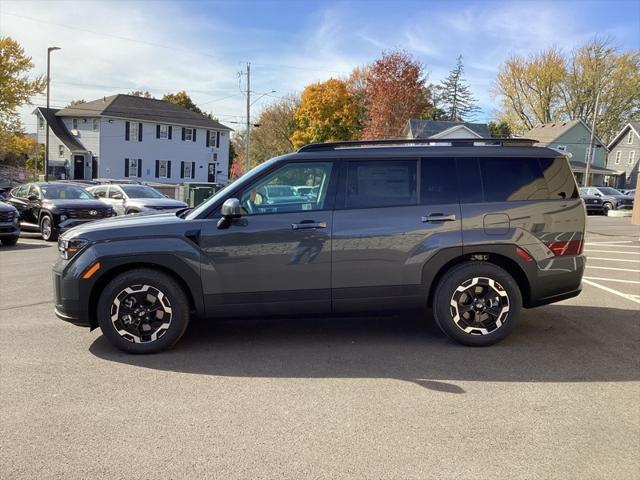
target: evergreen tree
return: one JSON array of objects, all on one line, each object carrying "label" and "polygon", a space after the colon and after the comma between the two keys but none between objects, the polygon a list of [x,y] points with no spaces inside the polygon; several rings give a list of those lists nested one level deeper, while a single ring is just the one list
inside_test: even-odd
[{"label": "evergreen tree", "polygon": [[462,59],[462,55],[458,55],[457,65],[450,73],[446,79],[442,80],[438,88],[438,93],[439,107],[445,111],[446,115],[446,119],[454,121],[462,121],[471,119],[479,109],[473,96],[463,76],[464,70]]}]

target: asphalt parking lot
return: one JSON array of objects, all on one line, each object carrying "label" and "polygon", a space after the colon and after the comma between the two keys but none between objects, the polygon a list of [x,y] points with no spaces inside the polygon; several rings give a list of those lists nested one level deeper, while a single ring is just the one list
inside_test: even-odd
[{"label": "asphalt parking lot", "polygon": [[1,478],[320,478],[415,479],[432,478],[491,479],[495,478],[558,479],[639,478],[640,465],[640,369],[638,350],[640,335],[640,229],[627,218],[589,217],[586,250],[588,265],[583,293],[578,298],[524,312],[520,325],[505,342],[489,348],[467,348],[449,342],[430,321],[414,317],[245,320],[195,324],[172,352],[150,356],[129,356],[113,349],[100,334],[60,322],[53,314],[50,267],[56,256],[55,246],[33,238],[22,239],[16,247],[0,249],[0,472]]}]

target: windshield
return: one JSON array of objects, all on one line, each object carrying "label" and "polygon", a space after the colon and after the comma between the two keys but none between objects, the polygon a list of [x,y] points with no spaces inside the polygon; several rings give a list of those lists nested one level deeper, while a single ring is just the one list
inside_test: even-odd
[{"label": "windshield", "polygon": [[58,199],[64,200],[67,199],[81,199],[90,200],[94,198],[91,194],[82,188],[74,185],[49,184],[51,185],[41,185],[40,189],[44,198],[53,200]]},{"label": "windshield", "polygon": [[137,199],[138,198],[164,198],[163,194],[151,187],[146,186],[134,185],[120,185],[129,198]]},{"label": "windshield", "polygon": [[621,195],[623,194],[619,191],[613,188],[609,187],[599,187],[598,190],[602,193],[606,195]]},{"label": "windshield", "polygon": [[294,196],[293,190],[291,186],[283,185],[279,185],[275,186],[271,185],[269,186],[265,186],[266,192],[269,197],[283,197]]},{"label": "windshield", "polygon": [[228,195],[231,190],[243,185],[247,183],[273,164],[280,157],[276,157],[263,163],[251,170],[241,178],[230,184],[225,187],[199,206],[189,213],[186,218],[188,220],[196,219],[212,205],[218,202],[223,198]]},{"label": "windshield", "polygon": [[588,189],[583,187],[582,187],[580,188],[579,189],[579,193],[582,195],[587,195]]}]

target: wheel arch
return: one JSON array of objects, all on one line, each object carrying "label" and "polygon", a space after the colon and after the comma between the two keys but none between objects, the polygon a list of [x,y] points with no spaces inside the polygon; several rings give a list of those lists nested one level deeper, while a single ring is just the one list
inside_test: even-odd
[{"label": "wheel arch", "polygon": [[[97,307],[100,294],[109,282],[118,276],[128,271],[139,269],[149,269],[161,272],[169,276],[179,284],[183,290],[189,303],[189,309],[199,314],[202,313],[202,302],[198,302],[194,294],[194,288],[191,288],[183,276],[174,269],[164,264],[144,260],[142,261],[134,261],[118,264],[109,269],[99,277],[93,285],[89,293],[89,300],[88,304],[89,310],[89,319],[92,330],[98,327],[97,318]],[[196,289],[196,295],[200,289]]]},{"label": "wheel arch", "polygon": [[[509,257],[508,252],[496,252],[495,246],[484,249],[480,246],[472,251],[465,251],[462,255],[452,258],[441,266],[433,275],[428,285],[427,304],[430,308],[433,304],[433,297],[438,284],[442,278],[450,269],[459,264],[466,262],[490,263],[502,268],[513,277],[519,288],[522,296],[523,306],[529,306],[531,297],[531,285],[523,268],[515,259]],[[510,246],[515,253],[515,245]]]}]

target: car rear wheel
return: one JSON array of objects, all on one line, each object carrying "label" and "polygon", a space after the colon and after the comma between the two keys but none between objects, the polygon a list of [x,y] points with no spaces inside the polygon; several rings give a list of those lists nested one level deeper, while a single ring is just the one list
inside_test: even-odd
[{"label": "car rear wheel", "polygon": [[40,220],[40,229],[41,237],[46,241],[54,241],[57,239],[58,233],[55,229],[53,223],[51,216],[47,214],[43,214]]},{"label": "car rear wheel", "polygon": [[494,344],[505,338],[514,326],[520,311],[522,302],[521,293],[513,277],[503,269],[493,264],[484,262],[467,262],[456,266],[446,273],[437,286],[433,301],[433,310],[436,323],[447,336],[462,344],[472,346],[485,346]]},{"label": "car rear wheel", "polygon": [[126,352],[140,354],[157,352],[170,348],[182,337],[189,323],[190,312],[187,297],[181,286],[167,274],[151,269],[136,269],[122,274],[113,279],[102,292],[99,299],[97,317],[99,325],[104,335],[113,345]]}]

